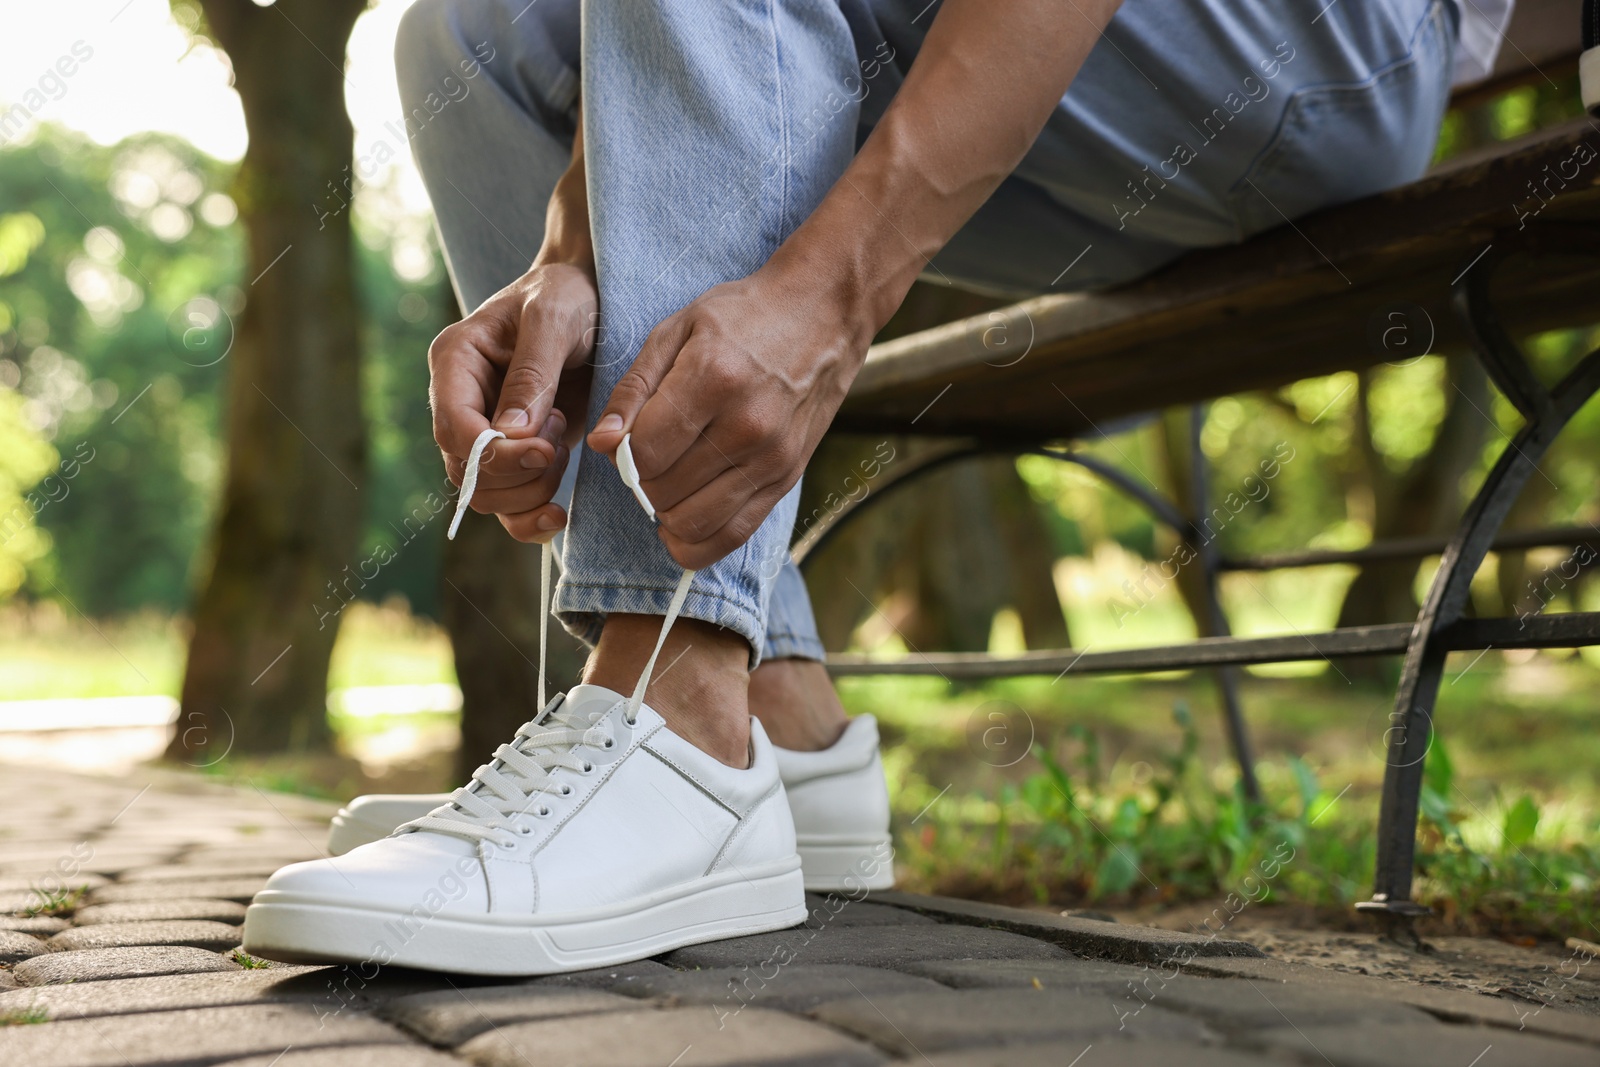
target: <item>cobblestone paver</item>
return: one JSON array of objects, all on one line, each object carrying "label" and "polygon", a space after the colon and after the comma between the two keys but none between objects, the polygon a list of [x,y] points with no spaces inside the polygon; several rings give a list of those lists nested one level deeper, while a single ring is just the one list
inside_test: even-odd
[{"label": "cobblestone paver", "polygon": [[169,920],[94,924],[65,929],[48,940],[45,945],[53,951],[97,949],[152,945],[185,946],[221,952],[240,946],[242,927],[213,921]]},{"label": "cobblestone paver", "polygon": [[1600,1020],[1515,999],[1339,972],[1264,958],[1245,942],[898,893],[874,894],[871,900],[813,897],[807,923],[787,931],[682,949],[659,958],[577,974],[519,981],[368,967],[265,966],[236,952],[245,902],[277,865],[320,855],[329,805],[162,772],[117,782],[0,766],[0,1064],[45,1067],[206,1067],[485,1067],[924,1064],[933,1067],[1116,1067],[1120,1065],[1402,1067],[1600,1064]]}]

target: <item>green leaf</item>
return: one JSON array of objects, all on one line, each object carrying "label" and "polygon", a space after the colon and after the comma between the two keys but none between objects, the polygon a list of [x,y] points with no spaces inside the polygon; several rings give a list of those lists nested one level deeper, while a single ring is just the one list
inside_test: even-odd
[{"label": "green leaf", "polygon": [[1137,854],[1126,844],[1118,846],[1112,846],[1101,862],[1095,876],[1094,884],[1096,896],[1114,896],[1124,892],[1130,888],[1138,876]]},{"label": "green leaf", "polygon": [[1301,801],[1301,810],[1309,815],[1312,810],[1313,803],[1321,792],[1315,774],[1303,760],[1298,757],[1290,757],[1289,764],[1296,781]]},{"label": "green leaf", "polygon": [[45,227],[37,216],[28,211],[12,214],[0,215],[0,277],[17,273],[26,265],[30,254],[42,244],[46,235]]},{"label": "green leaf", "polygon": [[1441,739],[1436,734],[1425,757],[1424,776],[1424,783],[1442,797],[1448,798],[1452,793],[1454,782],[1454,771],[1453,764]]},{"label": "green leaf", "polygon": [[1424,785],[1419,798],[1419,807],[1423,816],[1433,823],[1448,837],[1458,836],[1458,830],[1453,819],[1454,807],[1448,796],[1440,793],[1430,786]]},{"label": "green leaf", "polygon": [[1076,807],[1074,792],[1068,775],[1046,748],[1036,742],[1033,747],[1033,754],[1043,766],[1049,779],[1069,805]]},{"label": "green leaf", "polygon": [[1139,832],[1143,814],[1136,800],[1131,797],[1124,797],[1116,809],[1109,832],[1113,840],[1125,840],[1136,836]]},{"label": "green leaf", "polygon": [[1503,824],[1503,837],[1505,845],[1509,847],[1519,847],[1528,843],[1533,837],[1538,825],[1540,814],[1537,804],[1530,795],[1525,794],[1505,812]]}]

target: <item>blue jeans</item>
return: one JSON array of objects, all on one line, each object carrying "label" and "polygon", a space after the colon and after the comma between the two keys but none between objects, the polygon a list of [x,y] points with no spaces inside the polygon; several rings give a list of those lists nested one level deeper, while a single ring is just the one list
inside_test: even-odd
[{"label": "blue jeans", "polygon": [[[923,0],[419,0],[402,20],[396,53],[407,134],[430,195],[451,275],[463,308],[473,308],[525,271],[542,241],[547,200],[569,160],[580,95],[602,322],[589,415],[590,427],[651,328],[713,285],[753,273],[807,216],[841,174],[898,89],[937,10]],[[1098,288],[1135,278],[1194,248],[1232,243],[1309,211],[1411,181],[1426,169],[1449,94],[1457,14],[1452,0],[1370,0],[1326,6],[1326,0],[1126,0],[1021,165],[937,257],[925,278],[1010,296]],[[567,628],[592,641],[609,612],[664,614],[680,572],[610,463],[585,452],[569,472],[570,508],[554,610]],[[797,485],[744,547],[697,574],[682,614],[735,630],[751,643],[754,658],[823,657],[804,583],[786,553],[796,515]]]}]

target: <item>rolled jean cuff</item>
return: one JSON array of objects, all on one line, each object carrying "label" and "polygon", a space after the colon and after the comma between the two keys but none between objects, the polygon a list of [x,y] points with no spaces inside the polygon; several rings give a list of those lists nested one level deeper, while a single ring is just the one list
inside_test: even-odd
[{"label": "rolled jean cuff", "polygon": [[821,661],[826,657],[819,637],[806,585],[800,571],[785,551],[781,556],[781,565],[772,583],[766,619],[766,629],[763,659],[798,658]]},{"label": "rolled jean cuff", "polygon": [[[564,628],[592,646],[598,642],[607,615],[614,613],[662,616],[666,614],[675,591],[673,586],[648,586],[589,583],[563,575],[554,612]],[[751,647],[751,670],[759,663],[766,642],[765,627],[757,604],[701,590],[698,575],[681,610],[680,617],[697,619],[732,631],[743,637]]]},{"label": "rolled jean cuff", "polygon": [[765,636],[762,660],[793,659],[803,659],[824,662],[826,654],[820,641],[815,636],[789,632],[777,633],[768,632]]}]

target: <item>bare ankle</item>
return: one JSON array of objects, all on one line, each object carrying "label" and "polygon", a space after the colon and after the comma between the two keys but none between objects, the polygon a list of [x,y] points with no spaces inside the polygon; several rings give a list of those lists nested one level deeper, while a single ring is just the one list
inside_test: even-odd
[{"label": "bare ankle", "polygon": [[[732,631],[697,620],[680,618],[674,624],[659,655],[645,699],[675,733],[725,764],[739,768],[749,766],[749,646],[745,639]],[[659,635],[662,622],[661,616],[615,614],[608,616],[602,634],[584,672],[584,682],[631,694]]]},{"label": "bare ankle", "polygon": [[749,706],[775,745],[792,750],[813,751],[825,749],[833,745],[848,725],[848,719],[823,663],[804,659],[782,659],[764,661],[749,678]]}]

